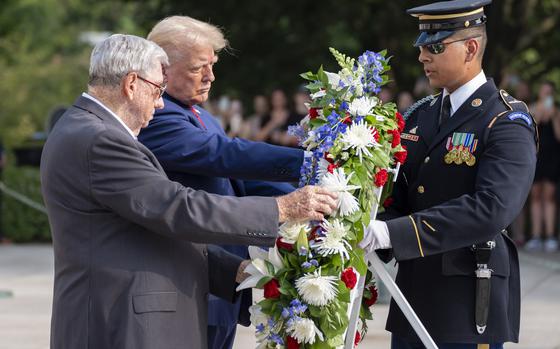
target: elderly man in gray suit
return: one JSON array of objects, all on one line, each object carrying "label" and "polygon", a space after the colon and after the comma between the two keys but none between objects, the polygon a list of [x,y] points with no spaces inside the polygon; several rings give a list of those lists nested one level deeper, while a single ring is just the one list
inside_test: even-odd
[{"label": "elderly man in gray suit", "polygon": [[169,180],[153,154],[135,139],[141,129],[149,123],[155,108],[163,107],[162,95],[165,88],[164,68],[169,63],[165,52],[157,45],[144,39],[128,35],[113,35],[96,46],[91,57],[88,89],[61,118],[46,142],[41,162],[42,189],[52,231],[55,259],[55,279],[50,348],[57,349],[180,349],[206,347],[207,292],[234,301],[236,283],[242,280],[245,261],[220,249],[205,244],[237,244],[274,245],[279,222],[287,220],[320,219],[336,206],[335,196],[318,187],[307,187],[286,196],[274,198],[254,197],[224,197],[190,189]]}]

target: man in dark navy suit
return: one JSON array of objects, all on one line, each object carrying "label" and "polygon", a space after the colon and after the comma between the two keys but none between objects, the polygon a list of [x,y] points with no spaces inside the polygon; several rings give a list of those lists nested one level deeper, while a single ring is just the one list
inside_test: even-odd
[{"label": "man in dark navy suit", "polygon": [[[504,231],[523,207],[533,179],[536,161],[537,139],[534,122],[524,103],[513,98],[507,92],[498,90],[491,79],[487,79],[482,69],[482,59],[487,41],[484,8],[492,0],[454,0],[435,3],[407,10],[409,14],[419,18],[420,34],[415,44],[420,50],[419,58],[432,87],[442,90],[440,94],[427,97],[412,106],[405,116],[407,123],[401,137],[408,150],[408,160],[401,170],[393,193],[394,201],[380,221],[372,221],[365,234],[369,243],[361,242],[367,250],[390,249],[399,264],[396,282],[440,348],[503,348],[503,342],[518,342],[520,315],[519,265],[516,248]],[[424,348],[397,305],[392,301],[386,329],[392,332],[392,349]]]},{"label": "man in dark navy suit", "polygon": [[[153,120],[139,135],[139,140],[154,153],[170,178],[186,186],[222,195],[243,196],[247,195],[266,196],[280,195],[292,191],[294,187],[286,183],[258,182],[264,181],[297,182],[304,155],[303,150],[228,138],[215,117],[199,105],[207,100],[211,85],[214,80],[213,67],[217,60],[216,54],[228,45],[222,33],[217,27],[189,17],[175,16],[165,19],[154,27],[148,37],[162,47],[170,57],[170,65],[166,72],[168,78],[167,91],[163,96],[165,107],[155,112]],[[251,303],[251,291],[247,289],[234,305],[210,295],[208,325],[208,348],[232,348],[237,324],[249,325],[248,307]],[[223,246],[227,250],[245,258],[249,255],[245,246]]]}]

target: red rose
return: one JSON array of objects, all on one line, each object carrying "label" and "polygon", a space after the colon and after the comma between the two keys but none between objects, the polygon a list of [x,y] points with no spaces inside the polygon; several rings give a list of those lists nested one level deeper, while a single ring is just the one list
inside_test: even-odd
[{"label": "red rose", "polygon": [[376,129],[373,129],[372,133],[376,142],[380,142],[379,141],[380,136]]},{"label": "red rose", "polygon": [[334,169],[335,169],[339,166],[338,165],[333,163],[328,165],[327,170],[329,173],[333,173]]},{"label": "red rose", "polygon": [[387,208],[391,206],[392,205],[394,201],[393,197],[387,197],[383,204],[383,207]]},{"label": "red rose", "polygon": [[405,126],[405,122],[403,117],[401,113],[397,111],[396,114],[396,118],[398,126],[399,133],[400,132],[402,132]]},{"label": "red rose", "polygon": [[393,136],[391,146],[392,144],[392,148],[394,148],[400,144],[401,142],[400,132],[396,129],[394,130],[392,130],[386,131]]},{"label": "red rose", "polygon": [[350,116],[349,115],[348,117],[349,113],[346,113],[346,117],[342,120],[342,122],[349,125],[350,124],[352,124],[352,120]]},{"label": "red rose", "polygon": [[293,249],[293,244],[291,244],[284,242],[279,236],[276,241],[276,245],[278,248],[279,249],[283,249],[288,251],[292,251]]},{"label": "red rose", "polygon": [[277,280],[276,279],[272,279],[264,285],[264,298],[270,299],[271,298],[276,298],[280,297],[279,284]]},{"label": "red rose", "polygon": [[330,156],[329,152],[325,152],[324,155],[324,159],[330,163],[334,163],[334,161],[333,157]]},{"label": "red rose", "polygon": [[388,174],[386,170],[384,169],[382,169],[376,173],[375,176],[374,183],[377,187],[381,187],[382,186],[386,183],[388,178]]},{"label": "red rose", "polygon": [[344,283],[348,289],[353,289],[355,286],[357,282],[357,277],[353,269],[353,268],[350,267],[346,269],[341,273],[341,279]]},{"label": "red rose", "polygon": [[354,343],[354,346],[357,346],[361,340],[361,336],[359,332],[360,331],[356,331]]},{"label": "red rose", "polygon": [[394,155],[396,161],[401,164],[405,164],[403,163],[405,162],[407,157],[407,153],[406,148],[405,150],[398,152],[397,151]]},{"label": "red rose", "polygon": [[297,340],[290,336],[289,335],[286,339],[286,341],[287,349],[299,349],[300,347],[299,342],[298,344]]},{"label": "red rose", "polygon": [[318,117],[319,116],[318,109],[319,108],[310,108],[309,111],[309,115],[310,119],[314,119]]},{"label": "red rose", "polygon": [[370,290],[371,296],[370,298],[364,298],[364,302],[367,307],[370,307],[376,303],[378,297],[378,293],[376,288],[372,285],[373,286],[368,287],[369,292]]}]

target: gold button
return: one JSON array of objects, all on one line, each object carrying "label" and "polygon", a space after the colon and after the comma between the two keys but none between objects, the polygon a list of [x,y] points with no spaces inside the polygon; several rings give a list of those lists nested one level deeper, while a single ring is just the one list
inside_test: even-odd
[{"label": "gold button", "polygon": [[425,158],[424,163],[428,163],[430,159],[429,155],[428,157]]},{"label": "gold button", "polygon": [[423,194],[425,192],[425,188],[421,185],[417,188],[418,193]]}]

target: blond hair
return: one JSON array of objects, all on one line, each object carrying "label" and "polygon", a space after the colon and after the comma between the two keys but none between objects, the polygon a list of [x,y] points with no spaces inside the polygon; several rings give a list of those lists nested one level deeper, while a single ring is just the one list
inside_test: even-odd
[{"label": "blond hair", "polygon": [[216,53],[228,47],[228,42],[225,38],[220,28],[211,24],[197,20],[187,16],[172,16],[164,19],[155,25],[149,34],[147,39],[154,42],[163,48],[167,53],[172,62],[181,59],[181,53],[187,49],[197,45],[210,45]]}]

